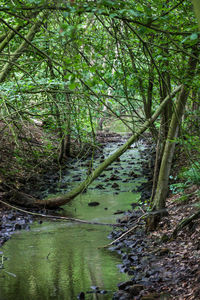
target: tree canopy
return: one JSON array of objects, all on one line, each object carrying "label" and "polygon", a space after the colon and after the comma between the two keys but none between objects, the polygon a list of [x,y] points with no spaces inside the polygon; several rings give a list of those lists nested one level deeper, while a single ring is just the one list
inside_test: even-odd
[{"label": "tree canopy", "polygon": [[[88,141],[93,146],[97,145],[95,137],[103,118],[116,118],[123,122],[131,132],[137,136],[138,132],[142,132],[146,124],[155,142],[159,143],[157,175],[165,152],[166,140],[170,143],[177,138],[177,131],[186,106],[188,116],[194,115],[198,123],[199,109],[199,80],[197,66],[199,62],[198,53],[199,36],[197,22],[194,14],[192,2],[187,0],[175,1],[119,1],[109,0],[87,1],[50,1],[38,0],[20,1],[1,1],[0,61],[1,67],[0,75],[1,89],[1,120],[10,131],[15,145],[15,157],[20,160],[22,148],[20,137],[24,124],[41,122],[47,131],[56,132],[58,141],[56,154],[60,164],[64,157],[70,155],[71,140],[76,141],[81,145]],[[150,122],[166,98],[169,102],[163,109],[156,122]],[[178,101],[175,105],[175,91],[182,91],[179,98],[182,109],[177,118]],[[50,140],[43,144],[47,155],[53,148]],[[155,175],[153,195],[159,192],[156,186],[159,177]],[[34,155],[40,157],[40,151],[34,150]],[[198,14],[197,0],[193,3]],[[165,177],[169,178],[170,167],[168,163],[169,168]],[[160,197],[153,203],[160,203]],[[185,129],[189,121],[186,118]],[[185,135],[183,126],[181,135]],[[173,134],[168,131],[173,127]],[[173,150],[169,155],[173,158]],[[193,109],[195,102],[197,109]]]}]

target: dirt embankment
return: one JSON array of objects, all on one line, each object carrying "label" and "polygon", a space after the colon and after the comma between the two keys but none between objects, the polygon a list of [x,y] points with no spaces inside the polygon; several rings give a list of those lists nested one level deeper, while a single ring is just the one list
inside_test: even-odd
[{"label": "dirt embankment", "polygon": [[[200,250],[200,215],[186,226],[175,232],[175,230],[180,222],[186,218],[193,215],[198,211],[199,195],[199,186],[194,184],[184,190],[184,197],[181,193],[173,194],[169,194],[166,207],[169,215],[163,218],[158,227],[154,232],[147,233],[145,223],[146,217],[149,213],[143,204],[140,210],[126,213],[119,221],[125,227],[121,230],[116,230],[111,233],[110,237],[117,240],[110,249],[119,253],[122,258],[121,270],[130,274],[130,281],[119,283],[118,290],[114,296],[113,300],[140,300],[138,299],[147,300],[162,299],[193,300],[200,299],[200,270],[199,266]],[[148,180],[145,184],[140,187],[142,194],[142,199],[148,199],[151,192],[152,180],[152,166],[150,161],[150,168],[148,172],[147,164],[144,169]],[[176,164],[182,166],[188,162],[179,155]],[[177,175],[174,170],[174,177]]]}]

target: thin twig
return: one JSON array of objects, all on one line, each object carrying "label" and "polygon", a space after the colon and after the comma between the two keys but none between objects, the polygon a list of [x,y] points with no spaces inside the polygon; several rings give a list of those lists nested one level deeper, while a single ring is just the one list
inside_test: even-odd
[{"label": "thin twig", "polygon": [[81,223],[95,225],[115,226],[123,226],[120,224],[102,223],[98,222],[93,222],[85,220],[84,220],[73,218],[61,216],[49,215],[33,212],[28,211],[14,206],[5,202],[2,200],[0,200],[1,203],[11,208],[28,214],[37,216],[42,217],[49,218],[53,219],[60,220],[68,221]]},{"label": "thin twig", "polygon": [[136,228],[139,224],[137,224],[141,219],[142,218],[146,216],[147,215],[149,214],[147,213],[144,214],[138,218],[134,224],[134,226],[132,227],[124,233],[119,237],[110,243],[104,246],[98,248],[106,248],[112,245],[116,242],[123,238],[125,236]]}]

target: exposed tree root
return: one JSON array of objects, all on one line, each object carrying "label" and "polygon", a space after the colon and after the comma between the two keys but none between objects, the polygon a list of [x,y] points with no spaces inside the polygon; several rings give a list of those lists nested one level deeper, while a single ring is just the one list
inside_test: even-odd
[{"label": "exposed tree root", "polygon": [[167,216],[168,215],[168,211],[166,209],[162,209],[157,211],[153,210],[151,211],[146,219],[146,232],[154,231],[158,228],[157,227],[163,216]]},{"label": "exposed tree root", "polygon": [[200,210],[197,211],[197,212],[189,217],[187,217],[180,222],[175,229],[172,234],[171,238],[173,239],[177,237],[178,232],[179,232],[186,226],[190,224],[195,220],[199,218],[200,218]]},{"label": "exposed tree root", "polygon": [[10,203],[16,205],[23,206],[29,208],[41,208],[41,206],[37,205],[37,199],[34,197],[28,194],[13,189],[8,192],[4,193],[4,198]]}]

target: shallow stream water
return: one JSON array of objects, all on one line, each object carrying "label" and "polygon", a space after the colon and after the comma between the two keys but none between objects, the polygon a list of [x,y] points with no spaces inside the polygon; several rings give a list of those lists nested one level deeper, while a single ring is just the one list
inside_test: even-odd
[{"label": "shallow stream water", "polygon": [[[101,247],[109,243],[107,236],[111,230],[110,226],[84,224],[60,221],[54,222],[46,221],[42,224],[34,223],[29,231],[18,231],[12,237],[1,249],[4,269],[0,269],[0,300],[25,300],[60,299],[71,300],[76,299],[80,292],[85,292],[85,299],[112,299],[112,294],[116,289],[117,283],[128,279],[126,275],[120,272],[117,266],[120,262],[120,257],[115,253]],[[88,190],[64,207],[63,215],[81,219],[106,223],[115,223],[118,216],[115,212],[131,210],[131,204],[138,201],[140,195],[130,192],[143,181],[140,171],[141,157],[137,146],[135,145],[120,157],[120,161],[116,162],[93,183]],[[87,161],[76,161],[70,161],[68,169],[56,186],[56,192],[65,192],[85,177]],[[120,145],[114,144],[108,144],[104,150],[104,157],[106,157]],[[43,194],[49,194],[53,188],[49,186]],[[94,207],[87,204],[95,201],[100,204]],[[142,143],[139,148],[144,149]],[[131,177],[133,171],[135,175]]]}]

